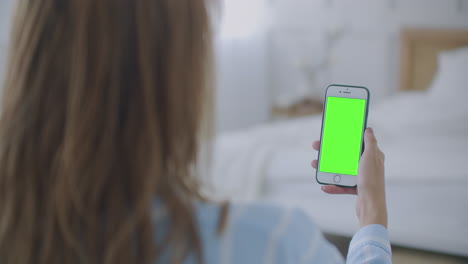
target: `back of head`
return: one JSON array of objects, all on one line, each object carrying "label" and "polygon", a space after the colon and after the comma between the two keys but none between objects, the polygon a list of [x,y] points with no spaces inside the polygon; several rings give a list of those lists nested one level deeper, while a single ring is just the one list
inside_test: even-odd
[{"label": "back of head", "polygon": [[[169,246],[175,263],[191,251],[202,254],[194,221],[192,202],[200,193],[194,176],[205,111],[210,104],[207,77],[211,36],[209,28],[207,0],[33,0],[19,0],[13,31],[9,61],[1,109],[0,146],[0,264],[21,263],[153,263],[156,257]],[[172,222],[163,240],[156,244],[153,238],[164,231],[155,229],[152,209],[155,196],[166,206]]]}]

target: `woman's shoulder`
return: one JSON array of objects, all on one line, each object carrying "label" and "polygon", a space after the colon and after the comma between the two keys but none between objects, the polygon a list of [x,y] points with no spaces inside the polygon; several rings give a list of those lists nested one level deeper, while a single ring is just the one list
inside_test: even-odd
[{"label": "woman's shoulder", "polygon": [[[240,263],[272,263],[276,261],[282,263],[297,263],[310,254],[315,257],[315,248],[319,248],[323,238],[321,232],[308,215],[298,208],[288,208],[262,203],[251,203],[247,204],[233,203],[227,207],[227,215],[223,218],[223,206],[204,204],[198,207],[198,217],[202,239],[208,246],[218,245],[222,248],[231,248],[233,254],[229,254]],[[219,232],[219,226],[222,219],[226,221],[223,231]],[[208,251],[208,255],[213,252]]]},{"label": "woman's shoulder", "polygon": [[[318,227],[303,210],[295,208],[287,208],[265,203],[229,203],[221,204],[196,202],[195,219],[199,228],[199,233],[203,246],[206,263],[223,263],[229,261],[233,263],[327,263],[330,257],[340,258],[339,253],[323,237]],[[169,224],[168,217],[162,217],[163,221],[155,221],[161,228],[163,223]],[[154,216],[164,216],[158,211],[162,206],[155,206]]]}]

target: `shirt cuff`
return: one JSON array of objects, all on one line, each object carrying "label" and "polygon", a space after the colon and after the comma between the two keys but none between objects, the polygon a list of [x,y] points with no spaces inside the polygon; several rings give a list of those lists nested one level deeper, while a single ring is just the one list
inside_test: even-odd
[{"label": "shirt cuff", "polygon": [[391,255],[391,247],[389,239],[388,231],[384,226],[375,224],[373,225],[368,225],[360,229],[353,237],[351,241],[349,251],[351,252],[358,248],[360,248],[367,245],[371,245],[376,246],[381,248]]}]

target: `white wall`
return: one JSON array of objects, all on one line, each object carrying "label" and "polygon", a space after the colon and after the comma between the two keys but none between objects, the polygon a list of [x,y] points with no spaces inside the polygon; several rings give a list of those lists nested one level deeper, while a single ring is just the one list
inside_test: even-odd
[{"label": "white wall", "polygon": [[268,121],[271,109],[271,96],[267,84],[268,77],[267,72],[266,58],[267,54],[266,48],[266,39],[264,35],[260,34],[246,38],[226,40],[218,40],[217,47],[217,61],[218,65],[216,107],[216,114],[217,130],[221,132],[245,128],[258,123]]},{"label": "white wall", "polygon": [[[468,28],[468,1],[464,0],[271,0],[273,21],[270,50],[270,55],[275,58],[276,63],[272,67],[272,83],[277,85],[276,89],[284,93],[293,92],[295,79],[291,79],[291,71],[298,71],[290,68],[293,66],[286,58],[297,57],[310,60],[319,59],[324,51],[324,35],[328,28],[344,28],[345,34],[337,44],[334,52],[330,69],[324,77],[325,81],[318,89],[325,89],[325,83],[363,84],[372,89],[374,99],[379,100],[392,93],[396,90],[398,83],[398,64],[399,32],[402,27],[423,27]],[[307,46],[297,44],[308,42]]]},{"label": "white wall", "polygon": [[219,22],[220,26],[216,39],[216,46],[218,67],[217,98],[217,129],[221,132],[240,129],[269,120],[271,109],[271,94],[268,81],[269,80],[267,63],[268,59],[267,44],[267,0],[223,0],[225,4],[222,11],[222,18]]}]

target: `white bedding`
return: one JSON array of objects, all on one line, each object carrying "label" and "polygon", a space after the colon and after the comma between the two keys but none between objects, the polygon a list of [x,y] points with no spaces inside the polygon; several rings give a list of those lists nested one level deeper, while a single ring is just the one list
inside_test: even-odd
[{"label": "white bedding", "polygon": [[[381,147],[386,154],[386,173],[388,182],[438,182],[453,181],[468,184],[468,173],[465,164],[468,160],[468,105],[446,105],[435,101],[425,93],[407,93],[391,98],[379,106],[371,107],[369,118],[369,126],[374,127]],[[234,199],[252,200],[261,196],[262,183],[272,178],[288,180],[313,178],[315,173],[310,166],[310,161],[318,155],[311,148],[312,141],[320,138],[321,116],[300,119],[265,125],[246,131],[220,136],[215,144],[214,157],[214,175],[223,175],[213,178],[219,195]]]},{"label": "white bedding", "polygon": [[[400,182],[409,183],[429,183],[448,182],[446,181],[468,184],[468,172],[466,164],[468,160],[468,143],[467,136],[449,137],[437,136],[439,137],[402,139],[395,142],[389,142],[382,138],[380,144],[386,155],[386,179],[388,183]],[[309,165],[311,160],[318,154],[309,147],[284,147],[271,154],[269,164],[264,172],[268,179],[283,180],[303,180],[309,178],[314,177],[315,173]]]}]

